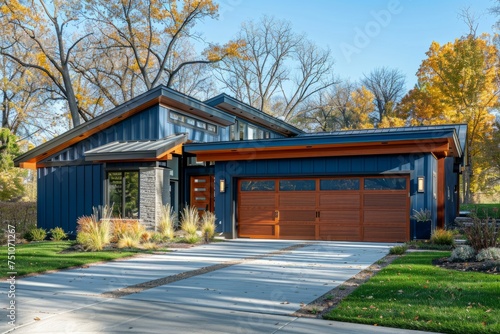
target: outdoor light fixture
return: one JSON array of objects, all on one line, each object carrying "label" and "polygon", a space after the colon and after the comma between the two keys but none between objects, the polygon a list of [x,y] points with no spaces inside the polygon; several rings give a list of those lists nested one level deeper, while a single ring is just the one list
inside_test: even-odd
[{"label": "outdoor light fixture", "polygon": [[425,177],[421,176],[417,178],[417,192],[422,193],[424,192],[425,188],[424,182],[424,178]]},{"label": "outdoor light fixture", "polygon": [[224,193],[225,192],[226,182],[225,184],[225,179],[220,179],[219,183],[219,187],[220,193]]}]

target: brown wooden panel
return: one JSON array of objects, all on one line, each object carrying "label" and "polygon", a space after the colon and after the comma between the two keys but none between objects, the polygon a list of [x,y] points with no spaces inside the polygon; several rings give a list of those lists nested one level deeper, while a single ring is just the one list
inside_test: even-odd
[{"label": "brown wooden panel", "polygon": [[408,240],[407,231],[406,226],[397,227],[377,226],[379,227],[373,226],[364,226],[364,236],[363,241],[384,242],[403,242]]},{"label": "brown wooden panel", "polygon": [[288,191],[290,192],[282,192],[278,193],[278,203],[279,207],[314,207],[315,209],[316,203],[316,193],[308,191],[298,191],[294,192]]},{"label": "brown wooden panel", "polygon": [[240,192],[240,206],[249,207],[272,207],[274,211],[275,203],[275,196],[276,196],[274,192]]},{"label": "brown wooden panel", "polygon": [[406,210],[396,209],[392,210],[365,210],[364,215],[363,224],[405,224],[408,219],[408,215]]},{"label": "brown wooden panel", "polygon": [[243,225],[239,225],[239,233],[238,233],[240,237],[247,237],[266,238],[266,237],[270,238],[274,238],[275,236],[275,226],[273,225],[265,225],[245,224],[241,224]]},{"label": "brown wooden panel", "polygon": [[274,210],[272,209],[257,208],[247,207],[241,207],[238,214],[238,218],[241,225],[244,224],[254,224],[259,223],[263,224],[274,223]]},{"label": "brown wooden panel", "polygon": [[279,219],[280,223],[283,223],[287,221],[295,221],[310,222],[314,222],[316,218],[316,210],[279,210]]},{"label": "brown wooden panel", "polygon": [[336,211],[326,210],[320,210],[320,223],[324,223],[347,224],[356,224],[356,225],[360,224],[360,217],[361,213],[358,207],[358,209],[351,210],[340,210]]},{"label": "brown wooden panel", "polygon": [[315,240],[315,224],[307,225],[290,225],[286,224],[284,225],[280,225],[280,231],[279,238],[286,239],[294,239]]},{"label": "brown wooden panel", "polygon": [[361,225],[346,225],[324,224],[319,225],[319,238],[322,240],[339,240],[358,241],[362,240],[361,229]]},{"label": "brown wooden panel", "polygon": [[395,191],[391,193],[387,193],[386,191],[365,191],[363,198],[363,204],[365,208],[369,207],[387,210],[391,210],[394,208],[398,208],[405,209],[407,205],[407,190],[403,191]]},{"label": "brown wooden panel", "polygon": [[319,204],[320,208],[337,209],[346,209],[359,210],[361,202],[361,196],[359,191],[354,193],[350,191],[349,192],[337,191],[321,191],[319,195]]}]

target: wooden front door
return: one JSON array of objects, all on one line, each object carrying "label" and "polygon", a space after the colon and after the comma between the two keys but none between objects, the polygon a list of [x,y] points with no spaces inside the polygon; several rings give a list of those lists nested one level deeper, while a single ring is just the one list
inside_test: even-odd
[{"label": "wooden front door", "polygon": [[195,206],[198,210],[201,215],[205,211],[214,211],[214,177],[209,175],[202,176],[192,176],[190,179],[190,202],[191,206]]}]

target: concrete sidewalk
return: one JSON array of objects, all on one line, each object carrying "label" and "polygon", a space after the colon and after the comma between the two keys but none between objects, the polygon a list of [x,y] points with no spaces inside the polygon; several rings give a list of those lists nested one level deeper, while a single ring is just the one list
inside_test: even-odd
[{"label": "concrete sidewalk", "polygon": [[[16,326],[8,325],[7,309],[1,309],[0,331],[5,332],[15,329],[15,333],[116,333],[120,332],[141,333],[176,332],[205,333],[298,333],[316,332],[355,333],[405,333],[400,329],[392,329],[293,317],[289,315],[340,284],[387,254],[390,244],[334,242],[312,242],[235,240],[227,242],[210,244],[163,254],[144,256],[21,279],[16,283]],[[3,282],[0,300],[7,306],[7,286]],[[162,284],[165,278],[178,277],[170,283]],[[136,293],[125,292],[131,286],[137,286]]]}]

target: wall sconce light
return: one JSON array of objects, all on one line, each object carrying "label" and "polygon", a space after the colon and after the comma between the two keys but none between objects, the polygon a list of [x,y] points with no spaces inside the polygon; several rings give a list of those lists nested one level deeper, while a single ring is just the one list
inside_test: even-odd
[{"label": "wall sconce light", "polygon": [[225,190],[226,186],[225,179],[220,179],[219,182],[219,189],[220,193],[224,193],[226,189]]},{"label": "wall sconce light", "polygon": [[421,176],[417,178],[417,192],[422,193],[423,193],[425,189],[425,185],[424,180],[425,180],[423,176]]}]

